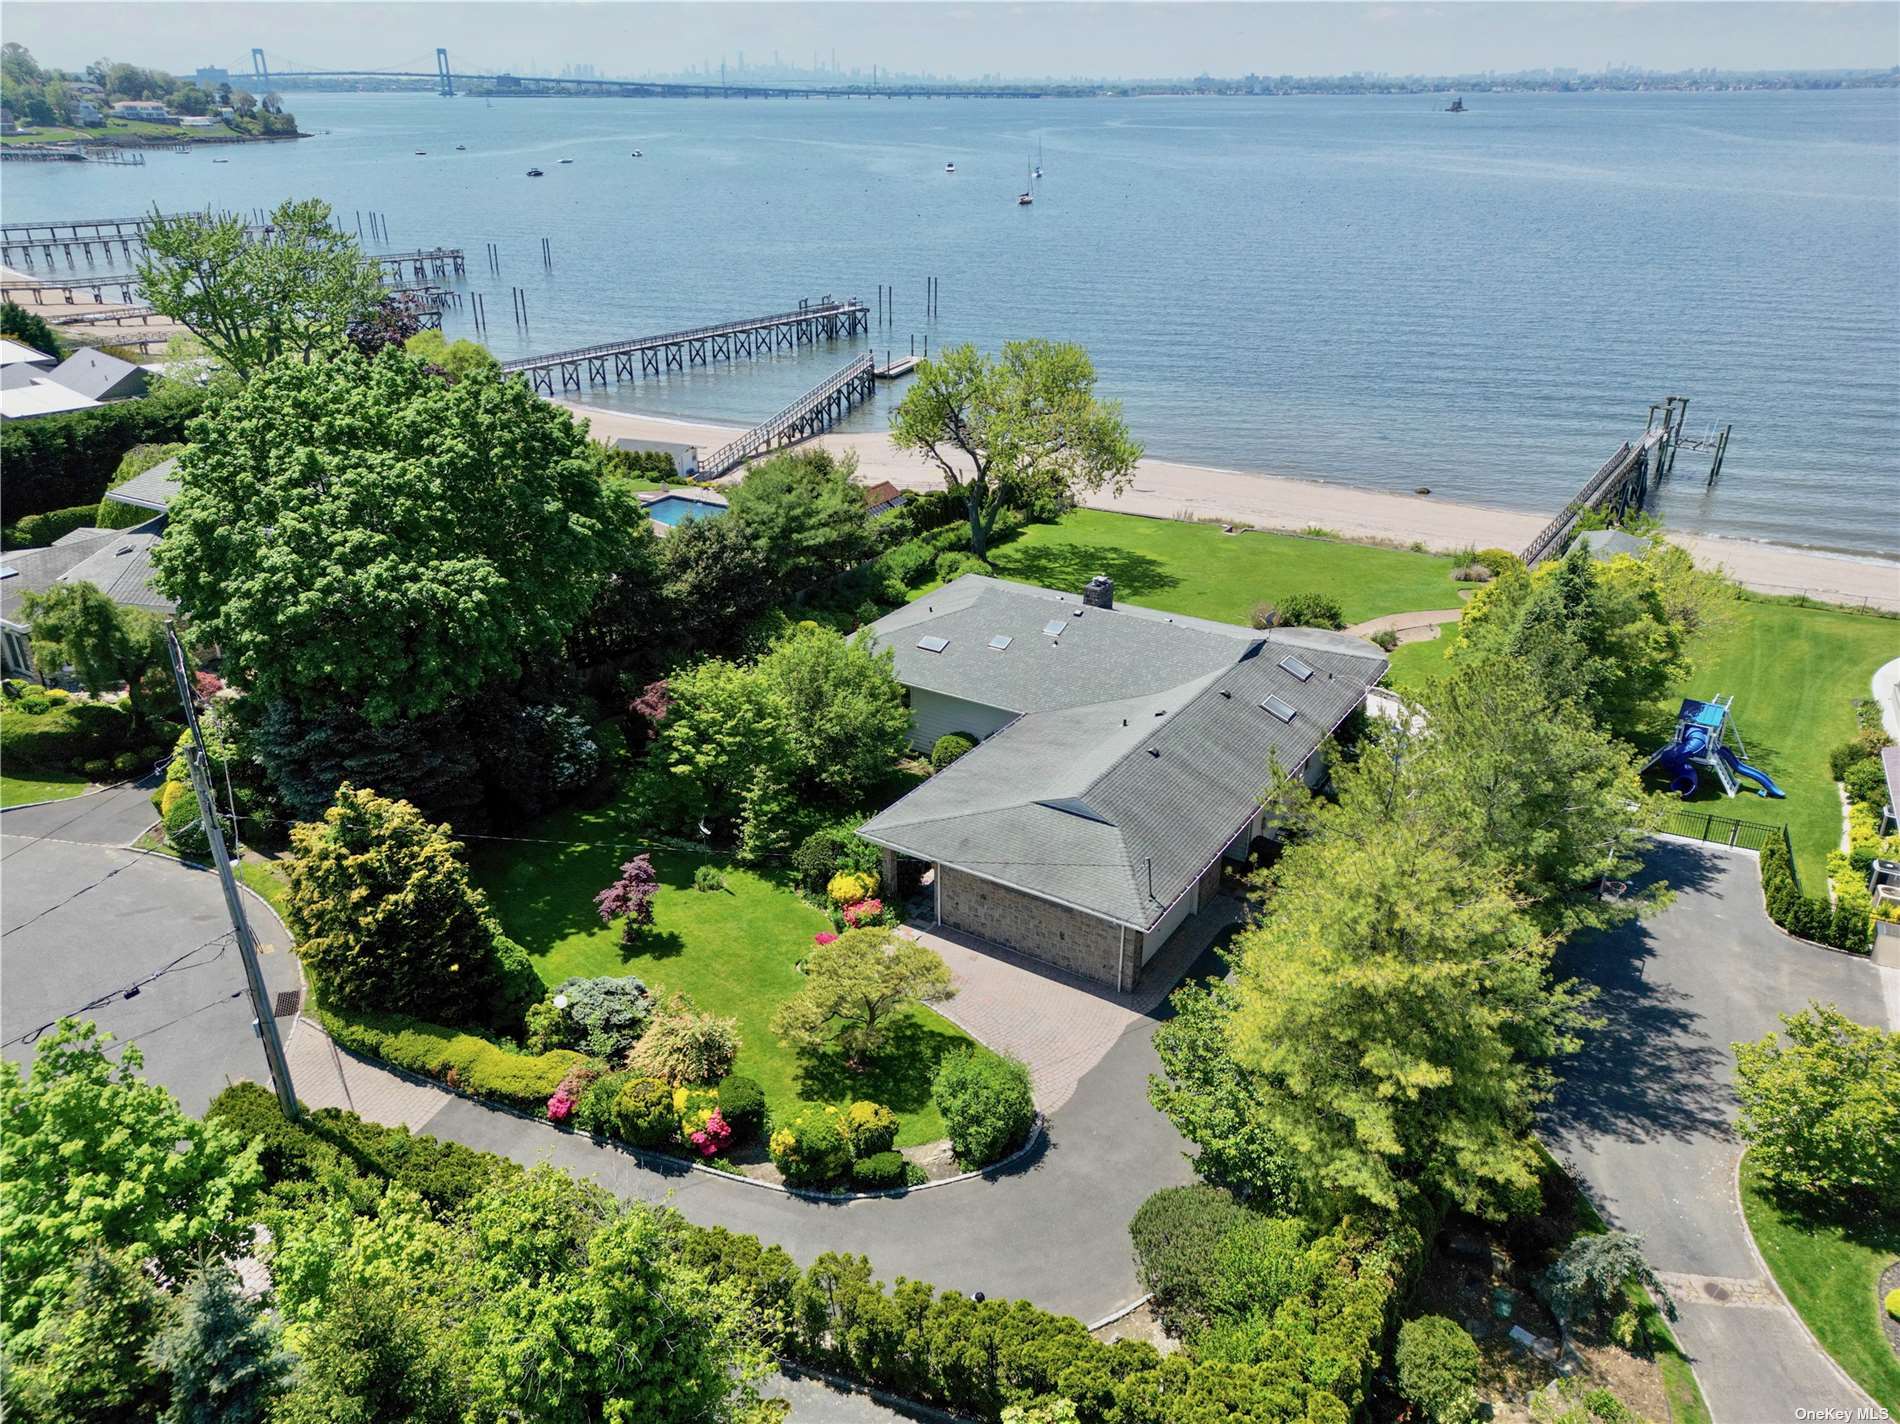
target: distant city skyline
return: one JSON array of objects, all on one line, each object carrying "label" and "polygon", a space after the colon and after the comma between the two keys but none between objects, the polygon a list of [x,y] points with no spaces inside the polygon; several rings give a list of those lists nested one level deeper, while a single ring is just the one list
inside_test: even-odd
[{"label": "distant city skyline", "polygon": [[9,0],[5,39],[25,44],[42,64],[76,69],[102,56],[187,73],[210,65],[249,75],[251,47],[261,47],[274,69],[350,67],[433,69],[435,46],[447,46],[456,71],[609,76],[795,68],[842,74],[905,71],[977,80],[986,76],[1109,79],[1243,75],[1457,75],[1567,69],[1590,74],[1614,65],[1649,70],[1868,69],[1900,64],[1900,3],[1415,3],[1129,4],[895,3],[473,4],[451,0],[373,5],[356,3],[279,2]]}]

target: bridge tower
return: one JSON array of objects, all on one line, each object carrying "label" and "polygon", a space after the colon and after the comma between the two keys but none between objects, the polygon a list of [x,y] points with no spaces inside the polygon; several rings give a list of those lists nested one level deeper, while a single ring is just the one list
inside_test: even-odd
[{"label": "bridge tower", "polygon": [[436,58],[438,74],[438,93],[444,97],[453,97],[455,92],[446,48],[439,46],[436,50]]},{"label": "bridge tower", "polygon": [[[269,89],[270,75],[266,58],[263,49],[254,47],[251,52],[255,80],[261,91]],[[260,91],[260,100],[262,95]]]}]

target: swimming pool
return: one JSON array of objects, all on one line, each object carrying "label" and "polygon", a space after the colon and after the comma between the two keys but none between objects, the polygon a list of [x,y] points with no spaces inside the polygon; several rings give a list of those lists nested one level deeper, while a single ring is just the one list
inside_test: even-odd
[{"label": "swimming pool", "polygon": [[646,510],[657,523],[673,527],[683,521],[723,512],[726,506],[723,501],[718,502],[675,495],[668,495],[645,505]]}]

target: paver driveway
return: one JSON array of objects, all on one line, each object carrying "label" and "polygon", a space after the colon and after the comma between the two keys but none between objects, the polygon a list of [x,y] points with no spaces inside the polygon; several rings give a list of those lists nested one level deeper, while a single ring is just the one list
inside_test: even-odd
[{"label": "paver driveway", "polygon": [[1565,1066],[1565,1080],[1545,1119],[1546,1138],[1614,1227],[1643,1234],[1649,1262],[1669,1281],[1682,1312],[1676,1331],[1694,1366],[1717,1424],[1796,1419],[1796,1410],[1846,1409],[1843,1419],[1870,1402],[1825,1357],[1769,1284],[1740,1213],[1735,1181],[1741,1146],[1730,1128],[1735,1115],[1732,1042],[1755,1039],[1779,1027],[1777,1016],[1819,999],[1870,1025],[1887,1023],[1879,971],[1866,961],[1792,941],[1766,918],[1754,855],[1663,840],[1650,855],[1645,884],[1659,875],[1677,890],[1674,905],[1645,921],[1574,941],[1561,953],[1559,971],[1597,984],[1602,992],[1594,1010],[1607,1022]]}]

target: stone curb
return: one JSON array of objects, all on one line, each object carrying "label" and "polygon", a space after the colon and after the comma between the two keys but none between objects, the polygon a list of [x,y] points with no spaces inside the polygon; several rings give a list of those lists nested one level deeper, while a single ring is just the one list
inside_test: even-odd
[{"label": "stone curb", "polygon": [[1150,1302],[1154,1294],[1150,1292],[1125,1305],[1118,1308],[1098,1320],[1086,1324],[1085,1328],[1092,1333],[1107,1326],[1118,1322]]}]

